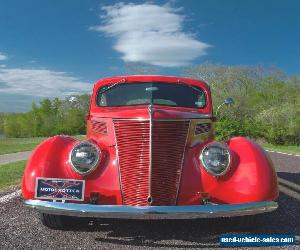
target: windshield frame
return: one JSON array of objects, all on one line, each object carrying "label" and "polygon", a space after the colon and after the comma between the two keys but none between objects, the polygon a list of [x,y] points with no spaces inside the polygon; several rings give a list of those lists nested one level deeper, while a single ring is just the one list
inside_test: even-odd
[{"label": "windshield frame", "polygon": [[205,99],[205,105],[204,105],[200,107],[189,107],[174,105],[150,103],[138,104],[122,105],[106,106],[102,106],[98,104],[98,99],[100,94],[103,94],[103,92],[101,93],[100,89],[104,87],[106,87],[110,85],[114,85],[114,83],[110,84],[110,83],[100,86],[97,90],[95,97],[95,103],[96,107],[101,108],[115,108],[126,107],[143,106],[147,106],[151,105],[158,106],[164,106],[176,108],[199,110],[205,109],[208,105],[209,99],[208,101],[208,96],[206,90],[199,86],[192,84],[179,81],[178,82],[160,81],[133,81],[127,82],[127,81],[120,84],[118,84],[115,86],[121,85],[134,84],[153,83],[157,83],[177,85],[184,85],[188,87],[202,91],[203,94]]}]

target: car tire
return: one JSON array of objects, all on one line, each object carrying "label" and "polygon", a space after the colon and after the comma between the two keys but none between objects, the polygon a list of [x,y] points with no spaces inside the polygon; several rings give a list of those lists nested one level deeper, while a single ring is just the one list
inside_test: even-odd
[{"label": "car tire", "polygon": [[40,213],[40,219],[43,225],[50,228],[55,229],[63,229],[68,228],[74,226],[74,222],[73,217],[59,215],[55,215],[43,213]]}]

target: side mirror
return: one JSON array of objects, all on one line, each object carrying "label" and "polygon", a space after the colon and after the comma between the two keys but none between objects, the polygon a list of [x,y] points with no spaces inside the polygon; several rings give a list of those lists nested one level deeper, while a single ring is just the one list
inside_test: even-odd
[{"label": "side mirror", "polygon": [[227,97],[224,101],[223,103],[228,106],[229,105],[235,104],[234,103],[234,102],[233,98],[229,97]]},{"label": "side mirror", "polygon": [[223,102],[223,103],[219,105],[216,111],[216,115],[217,115],[220,108],[224,105],[229,106],[233,104],[234,104],[234,102],[233,98],[229,97],[227,97]]}]

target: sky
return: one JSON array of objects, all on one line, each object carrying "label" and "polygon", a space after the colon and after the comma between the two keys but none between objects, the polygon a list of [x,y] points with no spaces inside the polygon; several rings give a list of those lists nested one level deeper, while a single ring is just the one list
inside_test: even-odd
[{"label": "sky", "polygon": [[21,112],[29,110],[33,101],[38,102],[44,98],[63,97],[79,94],[90,93],[94,82],[104,77],[126,74],[130,68],[140,64],[153,67],[158,74],[181,75],[184,68],[205,63],[211,63],[227,65],[262,65],[268,67],[275,66],[281,69],[289,75],[300,75],[300,1],[296,0],[208,0],[135,1],[67,0],[54,1],[50,0],[1,0],[0,5],[0,112]]}]

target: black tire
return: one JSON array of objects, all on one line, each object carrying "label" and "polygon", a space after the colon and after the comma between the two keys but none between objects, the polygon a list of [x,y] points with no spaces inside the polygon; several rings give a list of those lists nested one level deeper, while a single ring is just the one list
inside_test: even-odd
[{"label": "black tire", "polygon": [[65,216],[59,215],[55,215],[43,213],[40,213],[40,219],[43,225],[50,228],[55,229],[66,229],[71,227],[75,225],[76,221],[75,219],[74,221],[74,217]]}]

